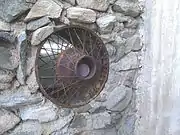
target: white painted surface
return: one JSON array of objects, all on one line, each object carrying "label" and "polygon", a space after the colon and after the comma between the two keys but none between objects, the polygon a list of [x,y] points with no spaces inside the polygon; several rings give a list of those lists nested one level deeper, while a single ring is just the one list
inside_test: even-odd
[{"label": "white painted surface", "polygon": [[142,116],[136,124],[136,135],[180,135],[180,0],[146,0],[146,11],[144,14],[145,23],[144,21],[144,34],[143,32],[146,51],[145,51],[142,57],[142,62],[143,68],[138,79],[137,88],[138,86],[137,95],[137,102],[138,116]]}]

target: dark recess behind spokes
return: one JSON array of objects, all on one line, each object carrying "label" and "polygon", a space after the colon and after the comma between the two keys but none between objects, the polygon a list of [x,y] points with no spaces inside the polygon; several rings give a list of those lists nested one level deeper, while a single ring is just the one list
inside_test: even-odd
[{"label": "dark recess behind spokes", "polygon": [[60,28],[46,39],[39,47],[36,62],[36,73],[40,87],[40,89],[46,97],[59,106],[68,107],[76,107],[87,104],[100,93],[104,87],[108,77],[109,67],[109,62],[108,53],[105,46],[100,38],[92,31],[86,28],[77,26],[65,26]]}]

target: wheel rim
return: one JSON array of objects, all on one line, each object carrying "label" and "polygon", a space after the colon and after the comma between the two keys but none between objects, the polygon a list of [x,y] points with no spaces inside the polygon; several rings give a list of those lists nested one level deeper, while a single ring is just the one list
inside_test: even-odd
[{"label": "wheel rim", "polygon": [[65,26],[55,32],[48,37],[39,47],[36,60],[36,74],[40,89],[46,97],[59,106],[68,107],[76,107],[87,104],[93,99],[101,92],[104,87],[108,77],[109,67],[109,62],[108,53],[105,46],[100,38],[92,31],[86,28],[77,26]]}]

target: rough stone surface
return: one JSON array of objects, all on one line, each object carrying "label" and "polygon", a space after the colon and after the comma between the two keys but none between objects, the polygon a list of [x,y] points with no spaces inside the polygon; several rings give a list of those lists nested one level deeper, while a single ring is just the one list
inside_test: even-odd
[{"label": "rough stone surface", "polygon": [[70,7],[72,8],[68,8],[67,11],[67,16],[68,18],[78,22],[91,23],[95,22],[96,20],[96,15],[95,11],[94,11],[90,9],[81,8],[77,7]]},{"label": "rough stone surface", "polygon": [[33,32],[31,40],[31,45],[35,45],[33,46],[38,45],[46,38],[51,34],[52,34],[54,30],[53,26],[46,26],[38,29],[34,32]]},{"label": "rough stone surface", "polygon": [[50,23],[51,22],[49,18],[45,16],[46,17],[43,17],[39,19],[32,21],[28,22],[27,26],[27,30],[35,30]]},{"label": "rough stone surface", "polygon": [[0,95],[0,107],[12,107],[14,108],[26,105],[38,103],[42,101],[42,99],[41,94],[34,94],[32,95],[30,91],[26,88],[28,87],[21,87],[17,90],[15,90],[3,91]]},{"label": "rough stone surface", "polygon": [[13,80],[14,76],[15,76],[13,72],[5,70],[0,70],[0,83],[9,83]]},{"label": "rough stone surface", "polygon": [[52,0],[38,0],[32,8],[28,14],[25,19],[25,21],[29,21],[32,20],[45,16],[47,16],[51,18],[59,18],[61,14],[63,6],[62,3],[61,3],[57,1],[56,2]]},{"label": "rough stone surface", "polygon": [[124,30],[120,32],[121,37],[126,38],[128,38],[134,35],[136,31],[136,29],[129,29],[128,28],[124,29]]},{"label": "rough stone surface", "polygon": [[43,123],[42,125],[43,129],[43,133],[47,135],[48,135],[56,131],[60,130],[68,124],[70,123],[74,116],[74,113],[71,111],[69,115],[65,116],[63,116],[63,117],[59,115],[59,116],[58,120],[47,123]]},{"label": "rough stone surface", "polygon": [[25,31],[22,32],[22,33],[18,35],[17,39],[18,43],[17,47],[20,59],[19,61],[19,65],[17,71],[17,78],[20,84],[24,85],[25,84],[26,72],[26,62],[27,46],[27,36]]},{"label": "rough stone surface", "polygon": [[111,124],[111,118],[109,113],[105,112],[101,113],[99,113],[93,114],[91,115],[87,113],[83,113],[76,116],[75,115],[75,119],[72,121],[71,128],[79,128],[79,130],[83,130],[81,128],[83,127],[84,130],[88,130],[99,129],[105,128],[107,126]]},{"label": "rough stone surface", "polygon": [[137,54],[133,52],[130,53],[123,57],[120,61],[116,63],[112,63],[111,66],[112,70],[119,72],[119,71],[123,71],[131,69],[135,69],[139,67],[139,62],[137,56]]},{"label": "rough stone surface", "polygon": [[76,4],[76,0],[62,0],[65,1],[71,4],[71,5],[75,5]]},{"label": "rough stone surface", "polygon": [[128,115],[122,119],[121,124],[121,128],[118,129],[118,135],[133,135],[134,134],[134,130],[135,126],[136,116],[133,114],[129,115]]},{"label": "rough stone surface", "polygon": [[13,70],[18,67],[19,56],[18,58],[17,54],[18,54],[17,50],[13,48],[14,49],[3,47],[4,46],[0,46],[0,67],[4,69]]},{"label": "rough stone surface", "polygon": [[132,2],[125,0],[118,0],[118,2],[117,0],[113,6],[113,9],[114,11],[122,13],[129,16],[135,17],[139,15],[141,11],[140,8],[137,3]]},{"label": "rough stone surface", "polygon": [[10,129],[11,129],[20,122],[20,118],[15,115],[11,112],[4,109],[0,109],[0,134],[2,134]]},{"label": "rough stone surface", "polygon": [[35,121],[27,121],[25,122],[24,122],[17,126],[13,131],[13,132],[10,133],[10,135],[42,135],[42,128],[39,122]]},{"label": "rough stone surface", "polygon": [[29,77],[27,79],[26,84],[28,85],[28,89],[33,93],[37,92],[37,91],[39,87],[39,83],[38,85],[36,78],[36,74],[34,70]]},{"label": "rough stone surface", "polygon": [[12,23],[11,26],[11,31],[13,31],[14,35],[19,35],[24,31],[26,31],[26,23],[22,22],[14,22],[16,23]]},{"label": "rough stone surface", "polygon": [[126,47],[126,53],[130,52],[131,50],[134,51],[139,51],[142,47],[140,37],[138,35],[134,35],[134,36],[129,38],[129,40],[128,38],[125,45]]},{"label": "rough stone surface", "polygon": [[0,18],[4,19],[5,21],[10,22],[17,18],[18,17],[23,13],[29,9],[30,8],[26,5],[26,1],[24,0],[1,0],[0,11]]},{"label": "rough stone surface", "polygon": [[129,18],[131,17],[127,16],[123,15],[125,14],[119,13],[115,13],[112,15],[116,16],[116,20],[121,23],[126,22],[128,22]]},{"label": "rough stone surface", "polygon": [[0,90],[6,90],[10,88],[11,86],[11,84],[9,83],[0,83]]},{"label": "rough stone surface", "polygon": [[107,100],[104,104],[104,107],[105,105],[107,109],[113,111],[117,111],[121,112],[122,111],[127,107],[131,100],[132,94],[132,89],[124,86],[119,86],[117,87],[108,95]]},{"label": "rough stone surface", "polygon": [[128,19],[128,21],[124,23],[124,26],[127,28],[138,28],[136,27],[140,24],[139,23],[136,19],[132,18]]},{"label": "rough stone surface", "polygon": [[105,129],[99,130],[85,131],[78,134],[79,135],[117,135],[116,129],[114,128],[110,129]]},{"label": "rough stone surface", "polygon": [[109,4],[110,4],[108,0],[77,0],[77,4],[82,7],[93,9],[100,11],[106,11],[108,8]]},{"label": "rough stone surface", "polygon": [[0,31],[10,31],[10,24],[2,21],[0,19]]},{"label": "rough stone surface", "polygon": [[106,15],[97,19],[97,24],[101,33],[104,34],[105,34],[109,33],[113,30],[116,19],[116,17],[112,15]]},{"label": "rough stone surface", "polygon": [[25,121],[28,120],[37,120],[42,123],[47,122],[53,121],[54,120],[58,118],[57,113],[58,109],[50,102],[46,102],[45,104],[40,103],[36,105],[32,105],[26,106],[22,108],[20,108],[20,113],[21,119]]}]

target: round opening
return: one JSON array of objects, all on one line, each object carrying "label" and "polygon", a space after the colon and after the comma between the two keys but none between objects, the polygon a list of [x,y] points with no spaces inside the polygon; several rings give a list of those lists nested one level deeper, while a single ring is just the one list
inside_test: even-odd
[{"label": "round opening", "polygon": [[76,65],[76,74],[79,78],[84,79],[89,79],[93,77],[95,75],[96,71],[96,65],[95,61],[92,57],[88,56],[84,56],[82,57],[78,60],[78,61]]}]

